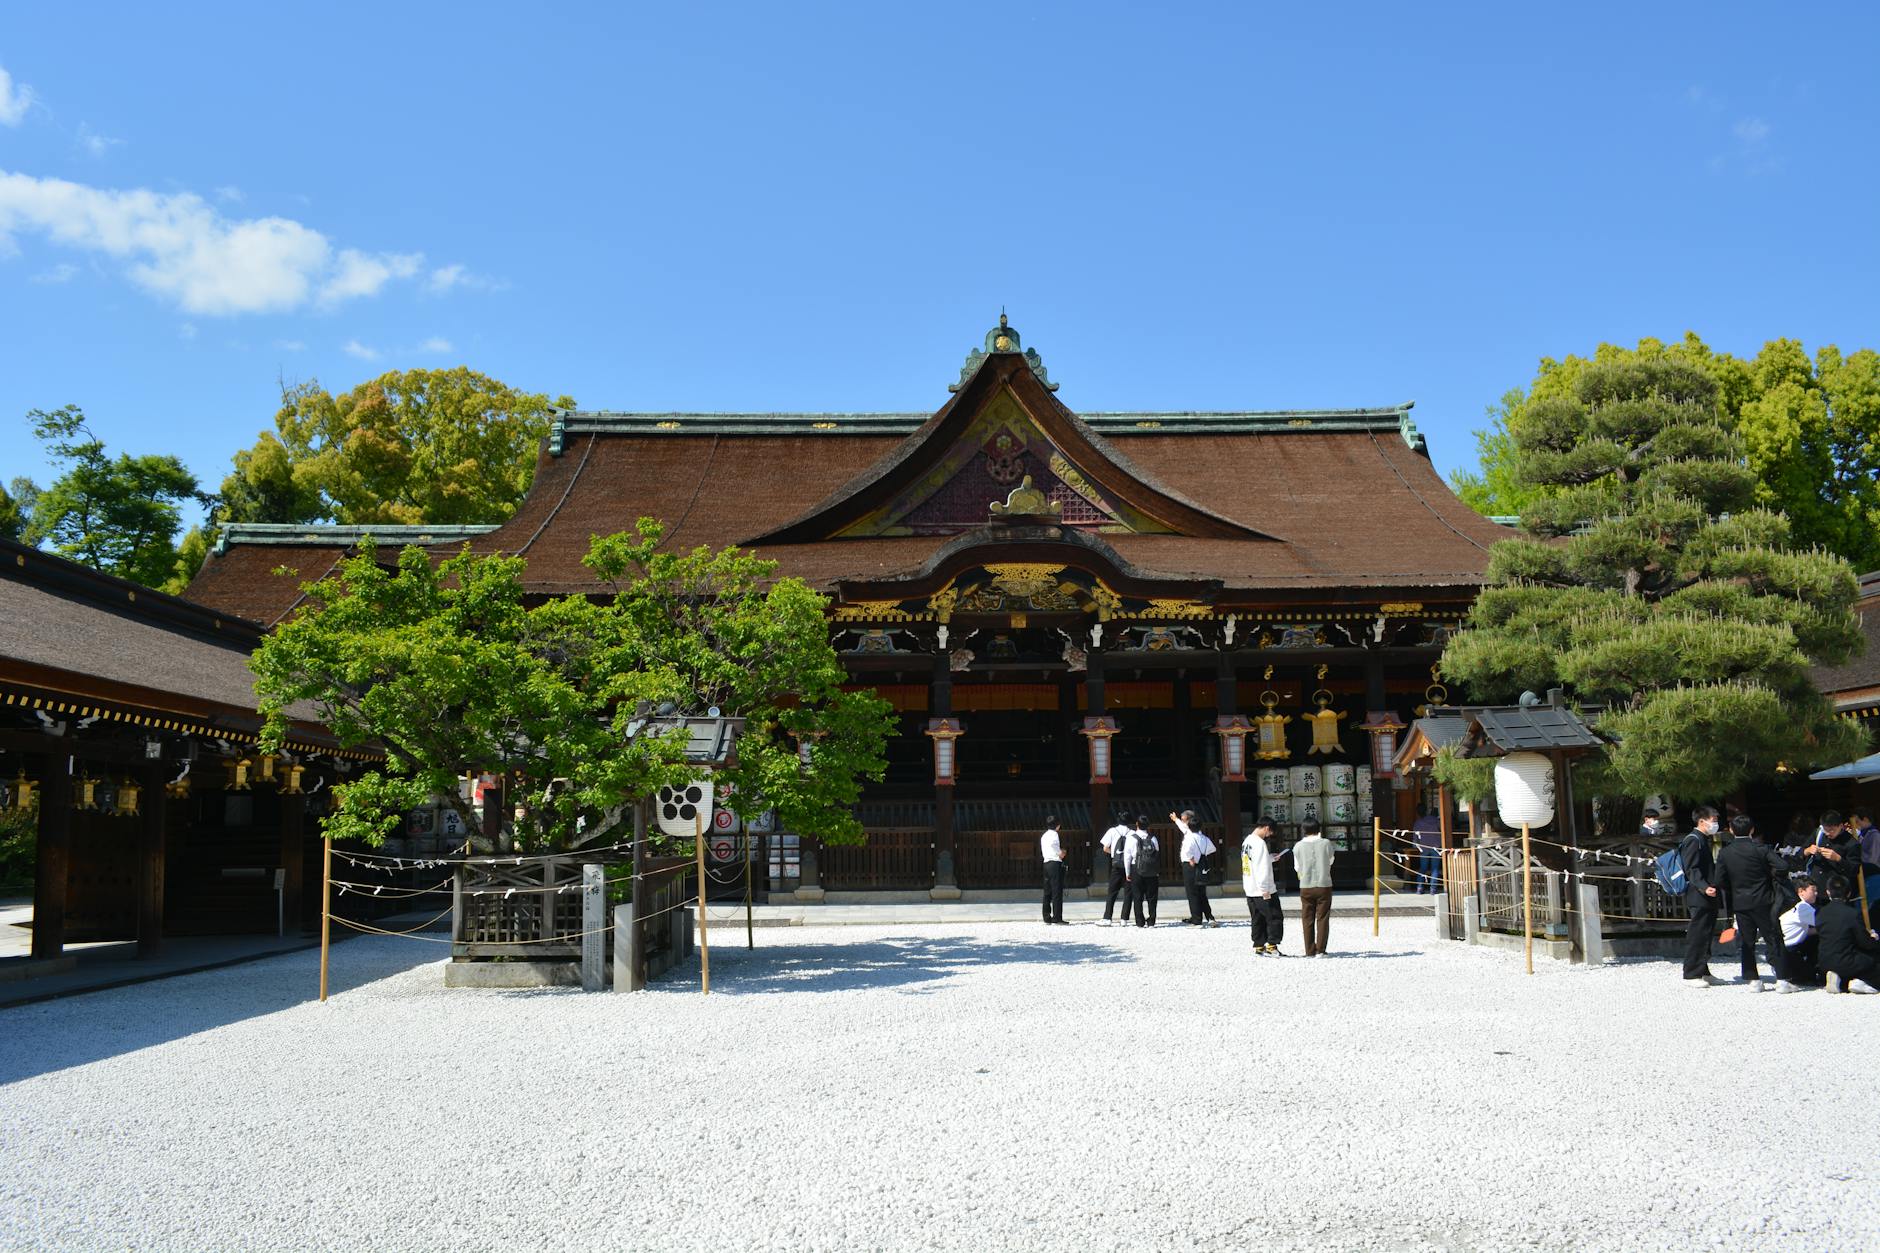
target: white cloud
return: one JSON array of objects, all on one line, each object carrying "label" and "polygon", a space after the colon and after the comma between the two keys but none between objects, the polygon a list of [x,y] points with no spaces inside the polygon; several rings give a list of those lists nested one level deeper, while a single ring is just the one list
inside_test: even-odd
[{"label": "white cloud", "polygon": [[76,140],[80,148],[93,158],[102,158],[112,147],[120,145],[125,141],[117,138],[104,135],[96,131],[87,123],[81,122],[76,133]]},{"label": "white cloud", "polygon": [[361,343],[356,339],[350,339],[342,347],[342,351],[351,356],[362,360],[369,361],[377,360],[381,355],[378,350]]},{"label": "white cloud", "polygon": [[217,199],[226,203],[242,203],[245,199],[245,195],[239,187],[232,185],[223,185],[215,188],[214,193]]},{"label": "white cloud", "polygon": [[185,322],[178,327],[179,336],[186,340],[194,340],[198,335],[198,329],[193,323]]},{"label": "white cloud", "polygon": [[42,284],[63,284],[73,278],[79,272],[79,267],[70,263],[61,263],[48,270],[31,276],[30,281]]},{"label": "white cloud", "polygon": [[195,194],[105,190],[63,180],[0,171],[0,254],[16,247],[13,236],[31,231],[56,243],[122,259],[133,281],[191,314],[222,315],[291,310],[316,300],[324,306],[378,293],[389,280],[413,278],[421,268],[422,254],[368,254],[355,249],[335,250],[323,234],[298,222],[280,217],[241,219],[226,217]]},{"label": "white cloud", "polygon": [[491,278],[473,273],[460,263],[452,263],[432,270],[426,282],[426,290],[433,295],[442,295],[456,289],[491,291],[502,291],[508,284]]},{"label": "white cloud", "polygon": [[0,67],[0,124],[11,127],[20,125],[36,97],[32,88],[23,83],[16,84],[5,67]]},{"label": "white cloud", "polygon": [[274,347],[280,350],[290,352],[300,352],[306,349],[305,341],[295,340],[278,340],[274,342]]},{"label": "white cloud", "polygon": [[450,340],[438,336],[433,336],[423,341],[419,348],[420,352],[435,354],[448,354],[455,350]]},{"label": "white cloud", "polygon": [[1773,129],[1766,121],[1759,118],[1751,117],[1739,120],[1733,128],[1733,133],[1744,145],[1752,147],[1760,145],[1767,140]]}]

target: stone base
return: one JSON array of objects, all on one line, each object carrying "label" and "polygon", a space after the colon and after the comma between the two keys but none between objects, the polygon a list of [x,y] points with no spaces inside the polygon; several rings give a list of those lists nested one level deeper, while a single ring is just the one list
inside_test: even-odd
[{"label": "stone base", "polygon": [[445,967],[445,987],[514,989],[565,986],[580,987],[580,966],[578,962],[561,961],[547,962],[453,961]]},{"label": "stone base", "polygon": [[825,890],[819,887],[798,887],[792,895],[796,901],[804,903],[823,903],[825,896]]},{"label": "stone base", "polygon": [[928,895],[931,901],[959,901],[962,897],[962,890],[956,885],[938,885],[931,889]]},{"label": "stone base", "polygon": [[66,954],[59,957],[44,959],[8,959],[0,962],[0,981],[18,981],[68,973],[77,969],[78,962],[77,955]]}]

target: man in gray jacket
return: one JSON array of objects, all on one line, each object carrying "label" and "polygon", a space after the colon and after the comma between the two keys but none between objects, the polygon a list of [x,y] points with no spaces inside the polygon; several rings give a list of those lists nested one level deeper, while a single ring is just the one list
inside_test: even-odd
[{"label": "man in gray jacket", "polygon": [[1322,835],[1320,822],[1308,820],[1301,824],[1302,837],[1292,849],[1295,870],[1300,884],[1301,928],[1307,957],[1324,954],[1327,944],[1332,897],[1331,867],[1334,854],[1333,845]]}]

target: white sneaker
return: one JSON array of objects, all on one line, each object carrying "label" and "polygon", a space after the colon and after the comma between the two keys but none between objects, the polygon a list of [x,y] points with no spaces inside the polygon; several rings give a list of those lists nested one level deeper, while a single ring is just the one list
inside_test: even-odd
[{"label": "white sneaker", "polygon": [[1723,981],[1711,975],[1707,974],[1696,978],[1687,978],[1683,980],[1685,986],[1695,988],[1702,988],[1720,985]]},{"label": "white sneaker", "polygon": [[1800,987],[1785,979],[1776,982],[1773,989],[1778,993],[1788,994],[1800,991]]},{"label": "white sneaker", "polygon": [[1857,994],[1868,995],[1880,994],[1880,988],[1876,988],[1863,980],[1855,979],[1849,985],[1849,991]]},{"label": "white sneaker", "polygon": [[1846,991],[1842,978],[1838,973],[1830,971],[1826,973],[1825,980],[1826,991],[1831,994],[1838,994]]},{"label": "white sneaker", "polygon": [[1103,918],[1099,920],[1098,925],[1104,927],[1109,927],[1114,925],[1112,919],[1108,918]]},{"label": "white sneaker", "polygon": [[1747,987],[1749,991],[1756,993],[1760,993],[1764,991],[1764,986],[1759,979],[1752,979],[1747,982]]}]

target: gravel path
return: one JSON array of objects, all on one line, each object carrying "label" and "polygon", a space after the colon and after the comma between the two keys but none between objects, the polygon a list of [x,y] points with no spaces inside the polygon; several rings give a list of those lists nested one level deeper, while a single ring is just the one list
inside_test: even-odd
[{"label": "gravel path", "polygon": [[658,1249],[1627,1249],[1880,1247],[1880,1105],[1870,1080],[1880,998],[1685,990],[1666,961],[1522,974],[1519,957],[1434,941],[1428,920],[1387,920],[1382,939],[1341,918],[1331,959],[1254,959],[1243,924],[1205,932],[1022,924],[759,931],[756,951],[717,949],[711,998],[677,977],[637,996],[444,990],[436,946],[368,937],[336,948],[334,999],[313,1003],[314,953],[0,1012],[0,1248]]}]

